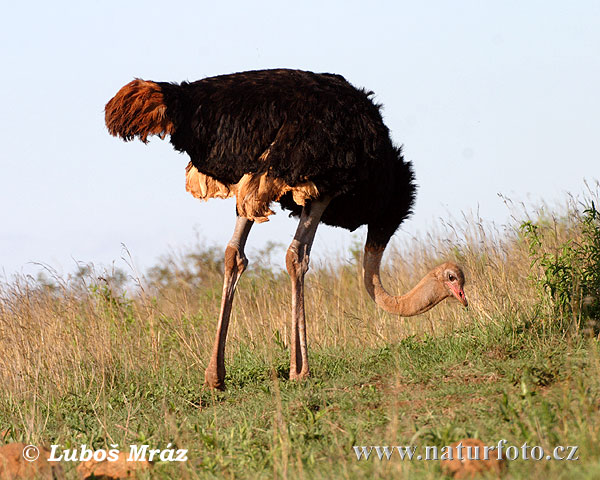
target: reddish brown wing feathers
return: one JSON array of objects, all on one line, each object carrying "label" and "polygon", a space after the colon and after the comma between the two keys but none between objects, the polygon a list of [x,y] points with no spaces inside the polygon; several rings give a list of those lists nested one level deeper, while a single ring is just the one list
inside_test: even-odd
[{"label": "reddish brown wing feathers", "polygon": [[127,141],[131,140],[137,137],[146,144],[149,135],[158,135],[162,138],[174,132],[174,126],[167,116],[167,109],[160,87],[154,82],[135,79],[120,89],[116,95],[108,102],[105,108],[105,123],[110,133]]}]

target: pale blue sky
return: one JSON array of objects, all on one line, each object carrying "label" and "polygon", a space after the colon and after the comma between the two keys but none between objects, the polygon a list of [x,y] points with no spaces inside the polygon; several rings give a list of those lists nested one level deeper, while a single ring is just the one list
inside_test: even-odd
[{"label": "pale blue sky", "polygon": [[[104,126],[103,106],[120,87],[135,77],[156,80],[179,81],[251,69],[283,67],[340,73],[352,83],[375,91],[395,141],[405,146],[406,157],[413,161],[419,188],[414,218],[404,223],[397,236],[403,238],[434,225],[438,218],[478,210],[482,218],[502,223],[509,215],[497,193],[521,200],[529,198],[552,201],[583,190],[583,179],[598,179],[598,141],[600,105],[600,3],[593,1],[563,2],[554,1],[500,2],[463,1],[409,2],[266,2],[140,2],[105,1],[99,2],[14,2],[3,4],[0,28],[3,73],[0,80],[2,94],[0,200],[0,272],[35,271],[27,262],[44,262],[64,272],[73,271],[76,260],[106,264],[121,257],[121,243],[126,244],[142,271],[169,249],[192,244],[197,232],[210,244],[225,244],[232,232],[235,213],[232,201],[199,202],[184,191],[184,171],[188,158],[171,150],[170,144],[154,138],[148,146],[138,142],[126,144],[108,135]],[[268,223],[254,227],[248,247],[259,248],[269,239],[289,243],[296,223],[280,212]],[[314,253],[349,244],[351,236],[346,230],[320,228]]]}]

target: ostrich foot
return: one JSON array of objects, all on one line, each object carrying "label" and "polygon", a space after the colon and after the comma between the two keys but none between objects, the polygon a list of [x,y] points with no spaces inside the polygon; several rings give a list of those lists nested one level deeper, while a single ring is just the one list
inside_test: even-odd
[{"label": "ostrich foot", "polygon": [[307,369],[301,370],[300,372],[296,372],[295,369],[291,369],[290,372],[289,379],[293,381],[300,381],[306,379],[310,377],[310,372],[307,367]]},{"label": "ostrich foot", "polygon": [[224,368],[220,373],[214,364],[209,364],[209,365],[205,372],[205,381],[204,385],[212,389],[223,391],[225,390],[225,382],[224,380],[225,376],[225,372]]}]

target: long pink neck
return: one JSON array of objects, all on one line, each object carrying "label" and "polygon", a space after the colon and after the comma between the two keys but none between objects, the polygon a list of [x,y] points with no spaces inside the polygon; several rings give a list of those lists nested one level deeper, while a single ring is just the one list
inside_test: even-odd
[{"label": "long pink neck", "polygon": [[380,266],[382,257],[385,249],[372,247],[365,244],[364,260],[363,264],[364,268],[364,277],[365,287],[370,296],[380,307],[389,312],[403,316],[411,316],[420,314],[425,312],[447,297],[447,293],[439,285],[431,273],[427,274],[414,288],[404,295],[398,296],[392,296],[386,291],[381,282],[380,275]]}]

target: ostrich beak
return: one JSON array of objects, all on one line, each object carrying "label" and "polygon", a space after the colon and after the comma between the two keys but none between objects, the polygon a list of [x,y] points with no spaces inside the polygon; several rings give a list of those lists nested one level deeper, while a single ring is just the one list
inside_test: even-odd
[{"label": "ostrich beak", "polygon": [[468,302],[464,292],[462,288],[454,286],[451,282],[446,282],[446,284],[449,288],[453,295],[466,307],[468,307]]}]

